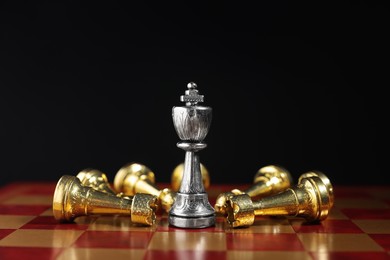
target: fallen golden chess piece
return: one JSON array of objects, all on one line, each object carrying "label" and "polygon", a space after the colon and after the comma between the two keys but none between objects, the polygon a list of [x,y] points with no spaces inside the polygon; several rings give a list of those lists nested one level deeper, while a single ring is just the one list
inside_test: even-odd
[{"label": "fallen golden chess piece", "polygon": [[155,212],[157,208],[157,197],[149,194],[144,194],[140,193],[136,194],[132,197],[123,198],[115,195],[100,191],[88,186],[83,186],[79,178],[74,176],[63,175],[57,183],[54,194],[52,207],[54,218],[61,222],[72,222],[76,218],[80,216],[101,215],[122,215],[131,216],[131,222],[144,225],[154,225],[156,218]]},{"label": "fallen golden chess piece", "polygon": [[157,197],[159,206],[163,208],[168,213],[175,199],[176,193],[170,189],[166,188],[159,190],[155,184],[155,175],[149,168],[144,165],[137,163],[129,163],[122,167],[116,174],[114,178],[114,189],[118,192],[120,192],[126,195],[134,196],[137,193],[144,193],[153,195]]},{"label": "fallen golden chess piece", "polygon": [[280,166],[274,165],[269,165],[259,169],[254,177],[253,185],[245,190],[234,189],[229,192],[224,192],[218,195],[214,207],[217,213],[224,215],[227,214],[226,210],[227,204],[226,204],[228,197],[233,195],[246,194],[251,198],[258,197],[262,197],[274,194],[280,192],[289,188],[292,184],[292,178],[290,172],[284,168]]},{"label": "fallen golden chess piece", "polygon": [[318,171],[313,171],[301,175],[296,186],[276,194],[254,201],[251,198],[248,194],[241,194],[228,197],[227,202],[227,221],[231,227],[236,228],[236,227],[249,226],[254,223],[255,216],[293,216],[302,217],[308,222],[315,222],[324,220],[328,215],[330,210],[333,206],[334,199],[333,188],[328,178],[322,173]]}]

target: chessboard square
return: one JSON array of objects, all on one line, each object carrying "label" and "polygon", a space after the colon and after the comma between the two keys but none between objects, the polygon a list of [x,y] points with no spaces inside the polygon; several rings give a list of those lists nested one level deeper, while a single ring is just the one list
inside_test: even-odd
[{"label": "chessboard square", "polygon": [[0,239],[1,239],[7,236],[16,230],[14,229],[0,229]]},{"label": "chessboard square", "polygon": [[331,220],[327,219],[327,220],[315,224],[307,223],[304,221],[293,220],[292,222],[292,226],[295,231],[295,232],[300,233],[363,233],[363,231],[356,225],[350,220]]},{"label": "chessboard square", "polygon": [[13,259],[17,260],[21,259],[36,260],[49,260],[56,259],[57,255],[61,252],[62,248],[58,248],[26,247],[0,247],[0,259],[9,260]]},{"label": "chessboard square", "polygon": [[365,233],[370,234],[390,234],[390,219],[385,219],[381,220],[380,219],[376,220],[353,220],[354,223],[362,229]]},{"label": "chessboard square", "polygon": [[74,243],[77,239],[84,231],[70,230],[24,230],[19,229],[9,235],[1,240],[0,241],[0,246],[28,247],[67,247]]},{"label": "chessboard square", "polygon": [[19,228],[22,229],[40,229],[38,230],[45,229],[61,229],[80,230],[85,230],[90,226],[87,224],[78,224],[74,222],[68,223],[61,223],[53,217],[51,216],[38,216],[33,219],[21,227]]},{"label": "chessboard square", "polygon": [[377,244],[366,234],[337,234],[315,233],[299,233],[298,236],[302,242],[304,246],[307,251],[326,252],[344,251],[346,252],[350,251],[354,252],[375,251],[383,251],[383,249]]},{"label": "chessboard square", "polygon": [[309,253],[301,251],[250,251],[232,250],[227,252],[227,259],[229,260],[244,259],[262,259],[283,260],[287,260],[285,259],[294,260],[312,260],[312,258],[309,254]]},{"label": "chessboard square", "polygon": [[0,215],[0,229],[17,229],[19,228],[30,221],[36,217],[34,216],[28,216],[10,215]]},{"label": "chessboard square", "polygon": [[40,216],[53,216],[53,210],[51,207],[41,213]]},{"label": "chessboard square", "polygon": [[342,186],[344,187],[338,186],[340,187],[334,187],[334,197],[338,200],[346,198],[364,199],[368,197],[369,197],[369,192],[365,191],[363,187],[361,187],[357,188],[356,186],[352,186],[348,187],[349,186]]},{"label": "chessboard square", "polygon": [[277,251],[281,250],[288,251],[303,251],[304,248],[301,242],[295,234],[279,234],[243,233],[231,234],[233,233],[226,233],[227,246],[228,250],[246,250],[255,251],[259,250],[264,251]]},{"label": "chessboard square", "polygon": [[0,214],[3,215],[39,215],[43,212],[47,210],[48,208],[47,206],[37,205],[8,205],[0,204]]},{"label": "chessboard square", "polygon": [[390,259],[390,255],[385,252],[311,252],[311,254],[314,260],[321,260],[325,259],[338,260],[347,260],[345,259],[362,260],[372,259],[379,260],[386,260]]},{"label": "chessboard square", "polygon": [[19,182],[11,183],[5,186],[0,188],[0,191],[1,195],[6,194],[4,195],[25,194],[45,194],[49,195],[54,193],[54,188],[55,190],[56,183],[50,182],[45,183],[43,182],[34,182],[29,181],[25,182]]},{"label": "chessboard square", "polygon": [[348,217],[344,214],[343,213],[340,209],[336,208],[332,208],[330,211],[328,216],[327,219],[332,219],[330,220],[337,219],[348,219]]},{"label": "chessboard square", "polygon": [[19,195],[21,196],[16,196],[9,199],[3,202],[2,204],[9,205],[52,205],[53,201],[53,197],[51,196],[37,195]]},{"label": "chessboard square", "polygon": [[29,182],[26,184],[30,187],[27,188],[29,189],[22,193],[24,194],[43,195],[53,196],[55,190],[56,184],[57,183],[35,183]]},{"label": "chessboard square", "polygon": [[390,253],[390,234],[370,234],[370,236],[375,242],[381,246],[387,251]]},{"label": "chessboard square", "polygon": [[187,250],[218,251],[222,251],[226,250],[226,240],[225,233],[219,232],[181,232],[155,232],[149,244],[149,249],[154,250]]},{"label": "chessboard square", "polygon": [[156,231],[168,231],[170,229],[170,225],[167,217],[166,216],[162,216],[158,218],[157,217],[156,224]]},{"label": "chessboard square", "polygon": [[109,248],[68,248],[61,253],[55,260],[60,260],[79,259],[86,260],[91,259],[96,260],[119,259],[117,260],[124,259],[134,260],[139,259],[143,259],[146,251],[145,249],[121,249],[117,248],[113,249]]},{"label": "chessboard square", "polygon": [[204,260],[211,259],[209,260],[222,259],[226,259],[226,252],[224,251],[199,250],[196,249],[194,250],[148,250],[145,256],[146,257],[142,259],[149,260],[153,260],[157,259],[162,260],[180,260],[184,259],[189,260],[195,260],[200,259]]},{"label": "chessboard square", "polygon": [[102,216],[97,218],[95,222],[89,226],[88,230],[95,231],[135,231],[152,232],[156,229],[156,225],[148,226],[144,226],[132,223],[131,220],[130,215],[129,217],[125,216]]},{"label": "chessboard square", "polygon": [[370,188],[368,192],[370,196],[378,199],[389,200],[390,200],[390,194],[389,189],[386,185],[385,187],[380,187]]},{"label": "chessboard square", "polygon": [[74,247],[83,248],[117,248],[142,249],[147,247],[153,234],[152,232],[139,232],[117,231],[87,231],[82,234],[76,242],[75,241]]},{"label": "chessboard square", "polygon": [[335,200],[334,205],[334,206],[340,209],[347,209],[351,208],[362,209],[390,209],[389,205],[382,201],[374,199],[353,198],[342,198]]},{"label": "chessboard square", "polygon": [[343,209],[342,212],[350,219],[390,219],[390,208],[388,209]]},{"label": "chessboard square", "polygon": [[295,232],[287,218],[261,218],[259,219],[255,219],[254,223],[251,226],[242,228],[238,228],[226,227],[226,233],[269,233],[273,234],[280,233],[295,233]]}]

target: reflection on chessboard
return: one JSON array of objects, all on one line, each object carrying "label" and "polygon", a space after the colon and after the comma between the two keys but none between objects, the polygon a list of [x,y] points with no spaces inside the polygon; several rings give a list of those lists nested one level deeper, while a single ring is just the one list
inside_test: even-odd
[{"label": "reflection on chessboard", "polygon": [[[202,229],[185,229],[173,227],[168,224],[166,212],[161,211],[157,214],[155,226],[136,226],[128,216],[83,216],[75,219],[74,223],[60,223],[53,218],[52,203],[55,183],[14,183],[0,188],[0,259],[108,259],[207,259],[211,258],[220,259],[380,259],[390,259],[390,187],[334,187],[334,205],[327,218],[319,223],[307,223],[303,218],[291,216],[256,216],[252,225],[247,227],[233,228],[226,221],[225,216],[218,216],[215,226]],[[218,195],[233,189],[245,190],[251,185],[223,185],[211,184],[208,191],[210,202],[214,204]],[[160,187],[169,187],[169,184],[160,183]]]}]

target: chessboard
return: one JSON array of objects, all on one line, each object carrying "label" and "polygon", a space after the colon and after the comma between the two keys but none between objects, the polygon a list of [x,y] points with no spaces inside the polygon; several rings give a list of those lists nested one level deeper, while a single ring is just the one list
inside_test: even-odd
[{"label": "chessboard", "polygon": [[[272,217],[257,216],[253,225],[241,228],[230,228],[223,216],[218,216],[215,226],[196,229],[186,229],[173,227],[169,225],[166,213],[158,212],[156,224],[149,226],[142,226],[131,223],[130,218],[123,216],[80,216],[72,223],[60,223],[53,218],[52,207],[53,194],[56,183],[17,182],[8,184],[0,188],[0,260],[17,259],[59,259],[63,260],[82,259],[117,259],[215,259],[373,259],[390,259],[390,186],[370,187],[340,186],[334,185],[334,205],[326,219],[318,223],[310,224],[297,217]],[[207,190],[210,202],[213,205],[218,194],[236,188],[243,189],[246,185],[223,185],[211,184]],[[169,185],[159,184],[162,189]]]}]

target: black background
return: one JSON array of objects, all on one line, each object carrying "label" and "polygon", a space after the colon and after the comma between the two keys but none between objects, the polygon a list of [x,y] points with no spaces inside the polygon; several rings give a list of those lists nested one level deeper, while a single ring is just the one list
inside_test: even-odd
[{"label": "black background", "polygon": [[389,7],[380,2],[358,1],[330,3],[268,1],[252,5],[212,1],[208,4],[125,4],[113,2],[85,4],[70,1],[66,3],[5,1],[0,4],[0,114],[1,184],[17,181],[43,180],[56,181],[64,174],[74,175],[86,167],[96,168],[106,173],[111,181],[124,164],[135,161],[145,164],[155,172],[157,182],[169,182],[172,170],[184,160],[184,152],[175,146],[179,139],[173,127],[171,109],[182,104],[179,100],[188,82],[194,81],[205,98],[203,105],[213,107],[213,120],[206,141],[208,147],[199,153],[200,161],[208,168],[212,183],[251,183],[258,168],[271,164],[283,165],[296,178],[305,171],[321,170],[337,185],[382,184],[390,182],[387,167],[384,127],[388,124],[387,110],[389,27]]}]

